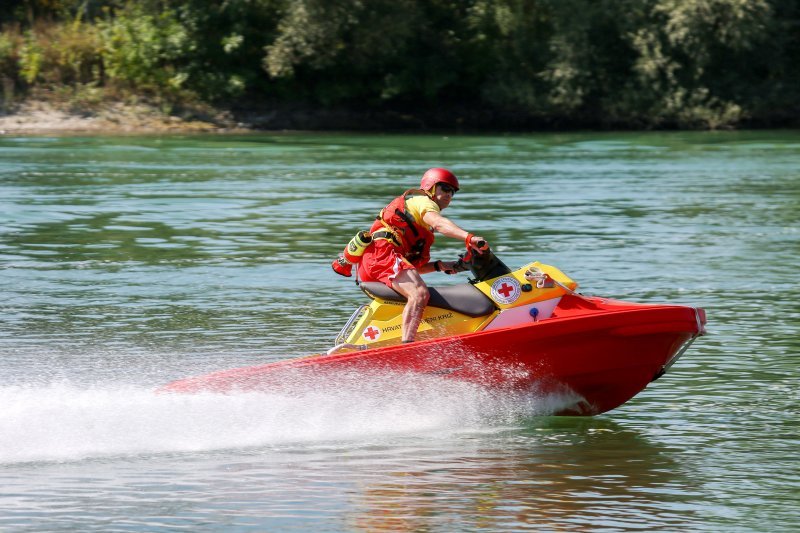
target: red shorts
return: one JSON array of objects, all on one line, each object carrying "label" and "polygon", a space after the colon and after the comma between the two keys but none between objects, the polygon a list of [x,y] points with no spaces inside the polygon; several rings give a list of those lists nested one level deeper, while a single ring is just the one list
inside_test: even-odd
[{"label": "red shorts", "polygon": [[392,289],[392,282],[398,274],[404,270],[414,269],[414,266],[404,259],[399,248],[388,241],[381,239],[374,242],[365,252],[359,264],[358,271],[358,276],[361,281],[373,282],[375,281],[383,283]]}]

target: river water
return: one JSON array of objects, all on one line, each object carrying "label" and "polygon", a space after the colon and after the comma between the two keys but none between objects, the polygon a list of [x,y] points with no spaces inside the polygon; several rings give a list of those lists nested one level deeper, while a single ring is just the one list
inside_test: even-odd
[{"label": "river water", "polygon": [[[668,530],[673,531],[793,531],[800,527],[800,402],[798,371],[800,360],[800,132],[727,133],[567,134],[492,136],[315,135],[311,134],[163,137],[0,137],[0,530],[17,531],[362,531]],[[705,307],[709,334],[699,339],[671,371],[626,405],[594,418],[548,417],[546,400],[520,405],[459,383],[417,378],[334,387],[325,383],[290,394],[166,395],[152,392],[168,381],[219,369],[251,365],[325,350],[362,297],[353,283],[333,274],[328,264],[356,230],[367,227],[379,208],[400,192],[415,185],[425,168],[442,165],[455,169],[463,185],[445,215],[486,239],[513,269],[534,259],[558,266],[581,284],[582,292],[641,302],[669,302]],[[461,244],[439,237],[433,257],[454,259]],[[430,284],[452,283],[458,280],[431,273]]]}]

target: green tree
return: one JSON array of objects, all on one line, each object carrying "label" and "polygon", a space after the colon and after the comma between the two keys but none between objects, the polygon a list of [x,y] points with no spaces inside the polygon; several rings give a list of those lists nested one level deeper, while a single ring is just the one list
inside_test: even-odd
[{"label": "green tree", "polygon": [[745,78],[752,82],[753,73],[751,67],[760,63],[758,56],[769,38],[768,32],[771,8],[767,0],[659,0],[652,6],[647,19],[639,24],[637,31],[630,35],[631,45],[639,56],[634,66],[632,89],[638,94],[628,93],[625,100],[629,107],[647,109],[656,124],[665,121],[685,126],[699,125],[718,126],[734,123],[740,119],[743,112],[740,89]]},{"label": "green tree", "polygon": [[0,72],[4,94],[63,86],[108,87],[108,95],[143,93],[177,101],[197,99],[229,105],[301,103],[307,106],[391,110],[452,117],[461,108],[464,116],[509,117],[521,124],[531,120],[549,124],[654,127],[726,127],[748,121],[797,122],[800,106],[800,4],[795,0],[406,0],[88,0],[8,0],[0,8]]},{"label": "green tree", "polygon": [[131,3],[123,8],[116,10],[113,16],[101,22],[99,26],[103,41],[102,56],[107,76],[111,81],[133,88],[159,93],[181,90],[189,75],[184,68],[194,50],[195,44],[189,37],[189,33],[174,11],[167,9],[155,14],[145,11],[143,5]]}]

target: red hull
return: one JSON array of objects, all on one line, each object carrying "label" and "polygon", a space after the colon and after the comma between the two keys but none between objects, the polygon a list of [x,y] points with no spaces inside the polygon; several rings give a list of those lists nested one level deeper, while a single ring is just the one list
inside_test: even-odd
[{"label": "red hull", "polygon": [[664,372],[687,342],[704,333],[705,315],[702,309],[668,305],[642,305],[604,299],[564,296],[550,319],[507,328],[344,354],[322,355],[218,372],[167,384],[162,390],[172,392],[222,392],[272,389],[281,386],[288,374],[307,373],[318,374],[344,370],[406,372],[435,375],[476,383],[486,387],[508,389],[533,389],[545,393],[571,393],[581,397],[558,414],[598,414],[621,406]]}]

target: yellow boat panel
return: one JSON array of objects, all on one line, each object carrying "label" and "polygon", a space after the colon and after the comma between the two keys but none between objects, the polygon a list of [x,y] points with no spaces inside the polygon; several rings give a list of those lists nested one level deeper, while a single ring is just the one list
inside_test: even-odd
[{"label": "yellow boat panel", "polygon": [[577,283],[555,267],[537,262],[533,262],[510,273],[475,284],[478,289],[495,302],[501,310],[559,297],[568,292],[556,283],[542,283],[542,287],[537,287],[537,275],[544,274],[574,291],[578,287]]},{"label": "yellow boat panel", "polygon": [[[377,300],[373,300],[367,311],[359,320],[345,342],[353,344],[374,347],[400,343],[402,332],[402,313],[403,305],[396,302],[388,302]],[[472,317],[451,310],[433,307],[426,307],[416,338],[418,340],[468,333],[481,330],[493,315],[477,317]]]},{"label": "yellow boat panel", "polygon": [[[511,273],[473,285],[492,299],[500,310],[482,317],[472,317],[450,310],[433,307],[426,307],[416,338],[418,340],[470,333],[483,330],[502,310],[560,297],[568,291],[556,283],[543,283],[537,288],[537,281],[543,273],[572,290],[577,289],[577,283],[555,267],[535,262],[527,265]],[[401,343],[402,327],[402,313],[405,303],[373,299],[345,339],[348,344],[365,345],[371,348]]]}]

